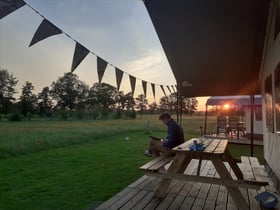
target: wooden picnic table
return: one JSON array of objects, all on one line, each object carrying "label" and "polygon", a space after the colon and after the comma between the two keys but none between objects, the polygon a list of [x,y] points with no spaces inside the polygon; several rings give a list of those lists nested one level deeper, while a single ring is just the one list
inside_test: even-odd
[{"label": "wooden picnic table", "polygon": [[[259,189],[260,187],[269,184],[266,182],[261,182],[253,180],[243,180],[243,174],[226,146],[228,145],[228,140],[201,138],[198,143],[203,143],[205,148],[202,151],[198,151],[190,149],[190,145],[194,143],[194,138],[174,148],[173,147],[174,155],[163,156],[155,159],[139,168],[144,170],[147,175],[161,177],[161,180],[155,191],[154,196],[159,197],[163,197],[165,194],[173,178],[174,179],[185,180],[189,181],[223,185],[226,187],[237,206],[242,209],[249,209],[247,204],[238,187]],[[201,164],[202,160],[211,160],[219,175],[219,177],[209,177],[200,175]],[[196,175],[183,174],[192,159],[199,159],[198,167]],[[225,166],[224,161],[228,162],[237,179],[233,179],[229,171]],[[167,170],[162,170],[163,166],[171,162],[171,164]]]}]

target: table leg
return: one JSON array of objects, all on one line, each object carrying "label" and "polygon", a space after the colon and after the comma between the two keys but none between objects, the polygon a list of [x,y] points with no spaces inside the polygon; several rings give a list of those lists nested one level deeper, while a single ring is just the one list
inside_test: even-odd
[{"label": "table leg", "polygon": [[226,161],[228,161],[228,163],[229,163],[237,178],[237,179],[241,180],[245,179],[243,177],[243,174],[238,166],[235,161],[233,157],[229,151],[228,148],[226,148],[224,153]]},{"label": "table leg", "polygon": [[[185,154],[181,153],[177,153],[172,162],[169,168],[168,169],[168,173],[176,173],[180,172],[183,173],[184,171],[184,167],[186,168],[187,164],[191,161],[190,160],[188,161]],[[167,190],[172,180],[172,179],[167,178],[163,178],[161,181],[154,194],[155,197],[163,197]]]},{"label": "table leg", "polygon": [[[248,204],[247,204],[238,187],[226,186],[226,187],[229,192],[229,193],[237,206],[238,207],[243,210],[249,210]],[[230,174],[226,168],[221,158],[219,157],[217,157],[211,156],[211,159],[218,173],[222,179],[233,180]]]}]

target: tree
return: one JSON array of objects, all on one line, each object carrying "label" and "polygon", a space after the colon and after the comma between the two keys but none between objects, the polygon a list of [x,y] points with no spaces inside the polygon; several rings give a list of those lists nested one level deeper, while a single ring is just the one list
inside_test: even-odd
[{"label": "tree", "polygon": [[160,98],[160,110],[163,111],[168,111],[170,114],[177,109],[177,93],[173,93],[169,95],[170,96]]},{"label": "tree", "polygon": [[92,87],[90,88],[89,93],[89,98],[92,104],[90,105],[93,105],[102,109],[111,109],[115,108],[119,94],[117,88],[109,84],[105,83],[94,83]]},{"label": "tree", "polygon": [[34,87],[31,82],[26,81],[24,85],[23,86],[19,104],[20,104],[21,113],[25,116],[27,115],[27,113],[35,114],[36,110],[37,99],[35,94],[33,94],[34,88]]},{"label": "tree", "polygon": [[13,96],[16,92],[15,86],[17,85],[18,81],[15,77],[6,70],[2,69],[0,69],[0,113],[7,114],[9,111],[10,106],[12,105],[12,101],[16,100],[15,99]]},{"label": "tree", "polygon": [[152,115],[153,115],[156,110],[157,110],[158,106],[156,102],[152,102],[154,103],[149,104],[149,110]]},{"label": "tree", "polygon": [[198,102],[196,98],[184,98],[183,100],[183,104],[182,107],[183,105],[182,109],[183,107],[185,114],[186,115],[192,116],[195,111],[197,110]]},{"label": "tree", "polygon": [[140,110],[140,115],[142,118],[143,110],[144,110],[146,109],[148,104],[148,100],[146,99],[144,94],[140,94],[140,96],[139,94],[137,98],[136,96],[135,102],[136,106],[135,107]]},{"label": "tree", "polygon": [[134,97],[133,97],[131,92],[130,92],[126,94],[125,94],[121,91],[120,93],[119,91],[119,96],[117,102],[118,105],[121,110],[134,110],[135,102]]},{"label": "tree", "polygon": [[52,83],[51,88],[51,95],[56,102],[56,108],[61,109],[66,109],[73,110],[79,108],[81,107],[79,106],[86,106],[82,103],[86,101],[85,100],[87,95],[88,89],[88,87],[84,82],[80,81],[77,75],[70,72],[66,73],[65,73],[63,77],[59,77],[57,81]]},{"label": "tree", "polygon": [[49,87],[44,87],[40,93],[38,93],[38,111],[40,116],[50,116],[51,114],[52,105],[52,101],[51,99]]}]

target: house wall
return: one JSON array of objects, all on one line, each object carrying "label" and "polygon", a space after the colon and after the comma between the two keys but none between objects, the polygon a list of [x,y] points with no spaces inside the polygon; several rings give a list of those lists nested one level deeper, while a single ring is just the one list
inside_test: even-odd
[{"label": "house wall", "polygon": [[[245,108],[245,119],[246,129],[246,133],[251,133],[251,109],[249,108]],[[263,121],[261,120],[257,120],[256,118],[256,114],[254,114],[254,134],[263,134]]]},{"label": "house wall", "polygon": [[[266,42],[264,48],[262,70],[261,68],[260,78],[262,87],[263,123],[264,145],[264,156],[267,166],[271,173],[274,178],[277,186],[278,184],[278,189],[280,189],[280,136],[277,132],[277,129],[280,130],[280,128],[276,128],[276,120],[275,81],[275,70],[280,63],[280,34],[279,32],[275,39],[276,17],[276,10],[280,5],[280,0],[271,1],[271,5],[268,20],[267,33]],[[268,100],[265,97],[267,96],[266,92],[265,83],[266,79],[271,75],[272,77],[272,92],[271,96],[269,100],[272,106],[269,106]],[[271,124],[266,123],[267,119]],[[271,115],[267,116],[269,112]],[[279,106],[276,107],[279,109]]]}]

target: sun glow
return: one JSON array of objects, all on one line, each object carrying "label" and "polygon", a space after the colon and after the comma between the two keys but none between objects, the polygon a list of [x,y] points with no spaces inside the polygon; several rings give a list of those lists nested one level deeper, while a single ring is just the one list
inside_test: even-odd
[{"label": "sun glow", "polygon": [[224,104],[223,107],[224,110],[228,110],[230,108],[230,104]]}]

